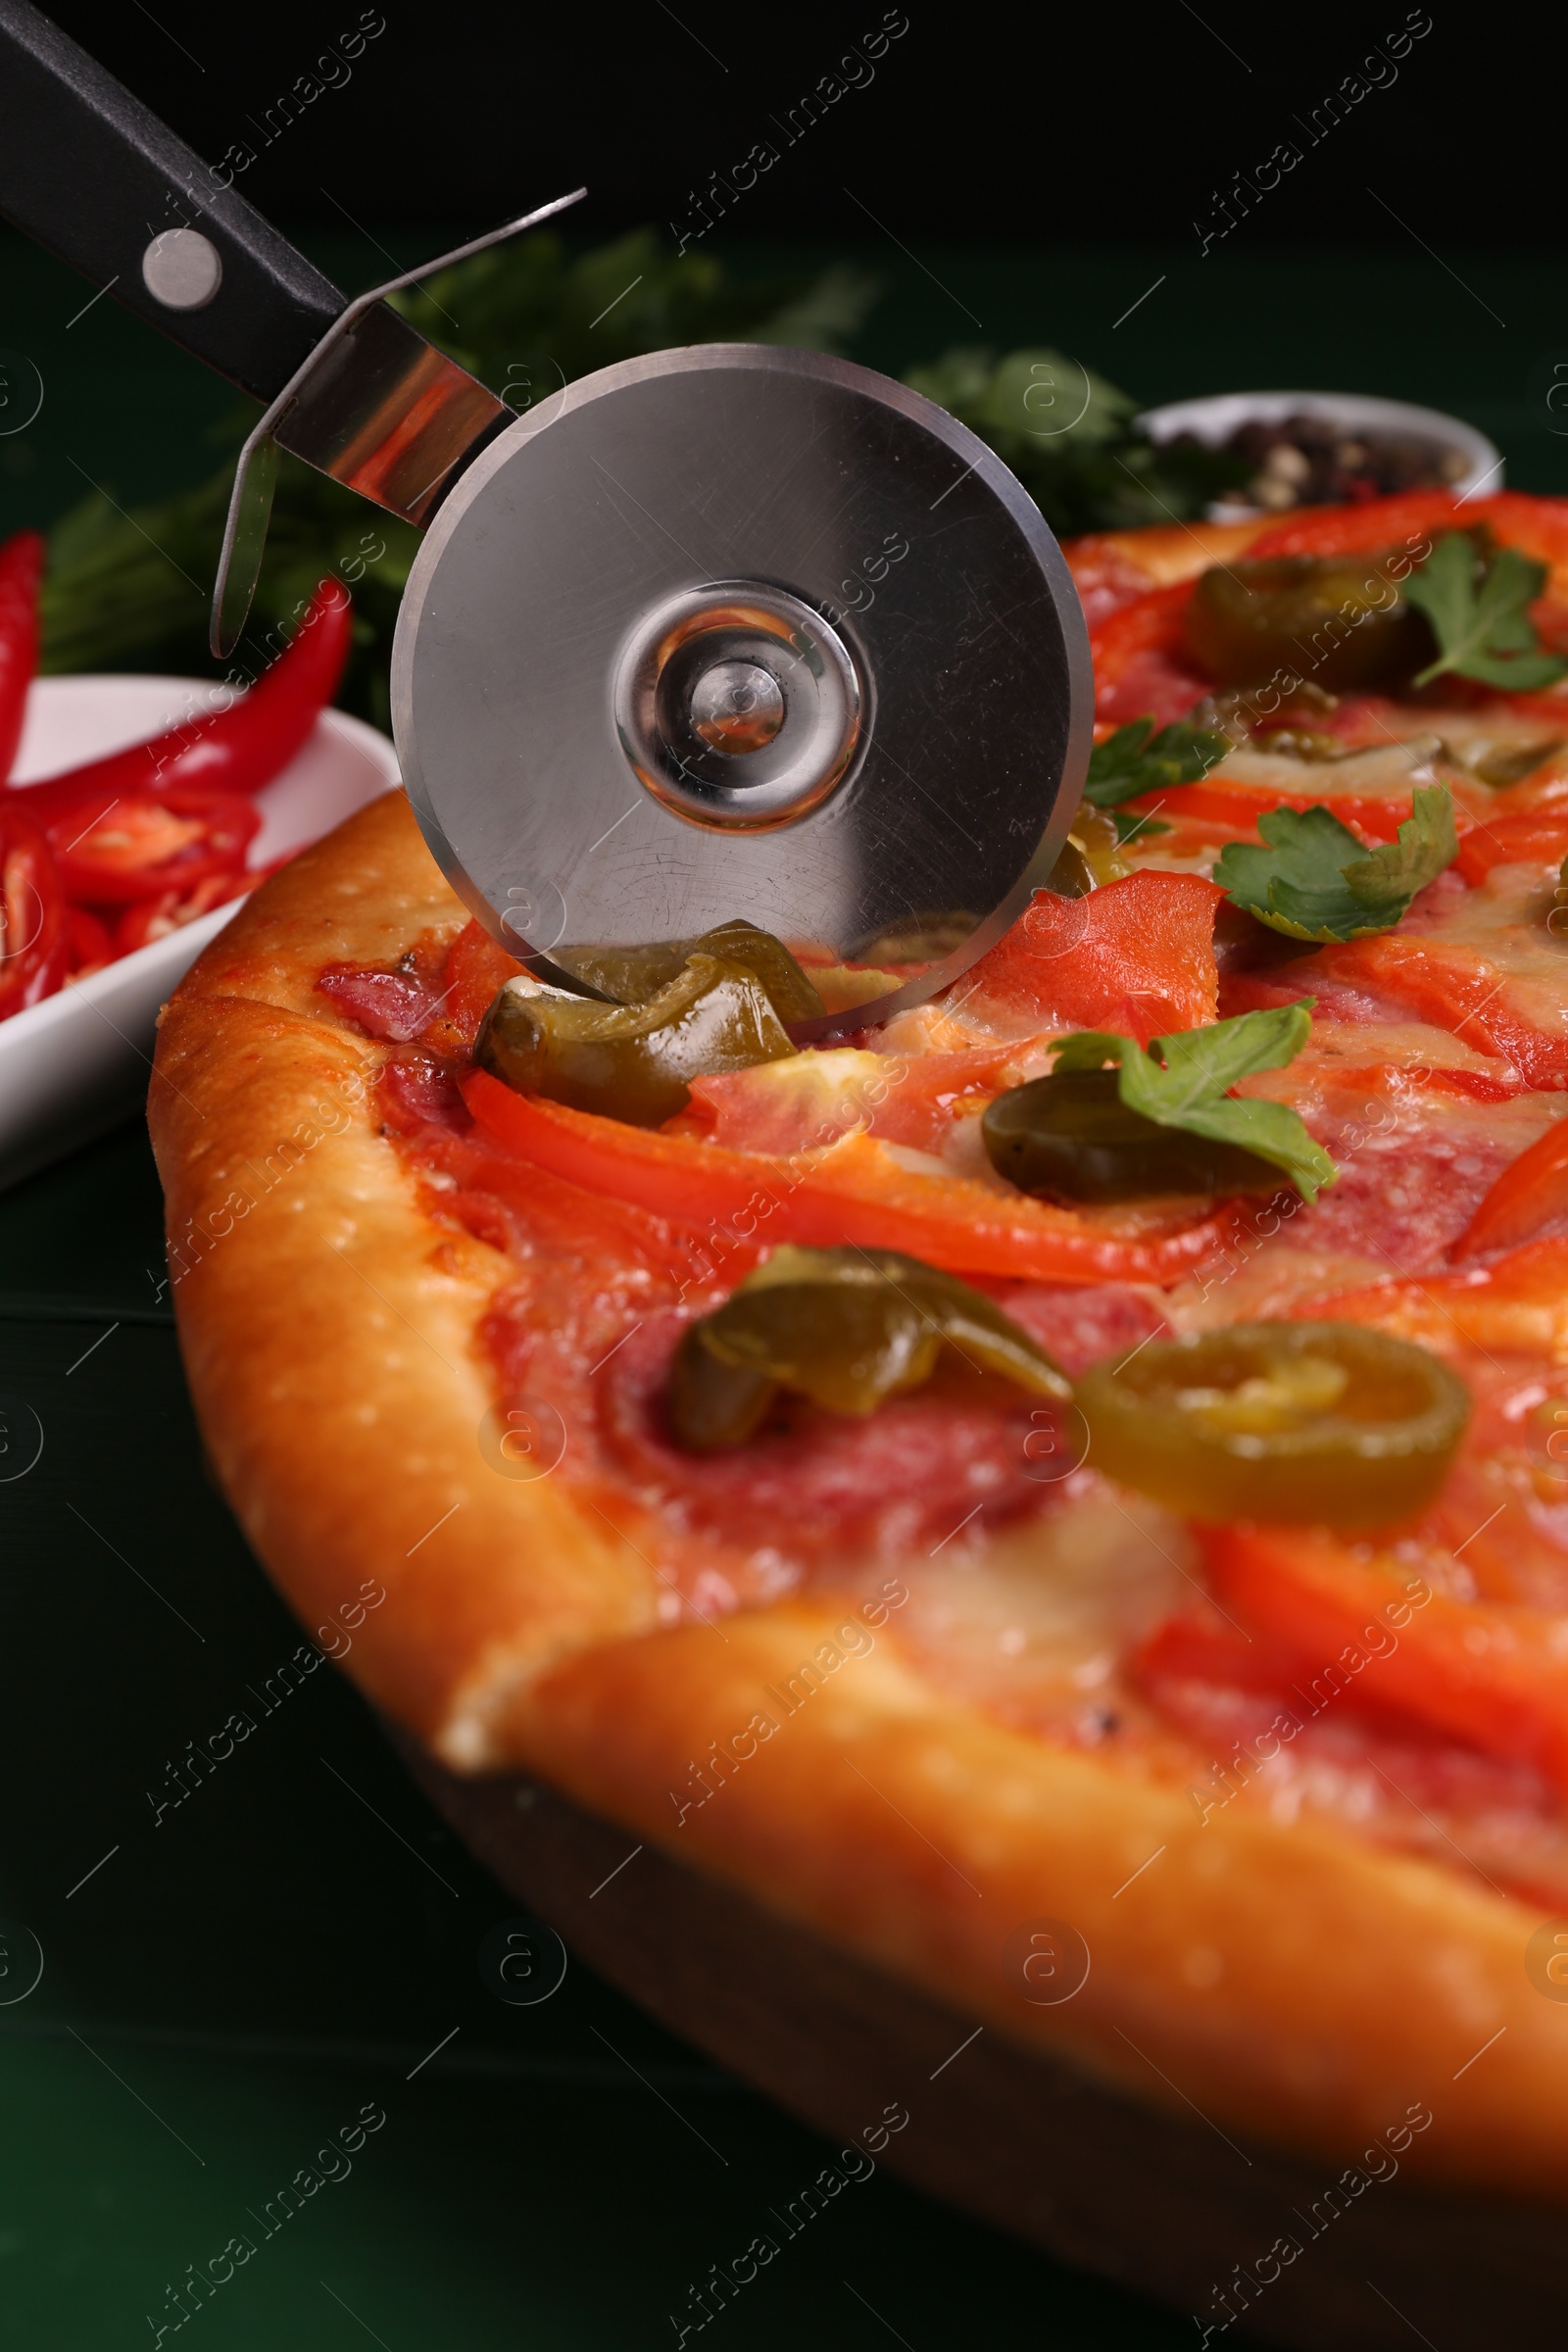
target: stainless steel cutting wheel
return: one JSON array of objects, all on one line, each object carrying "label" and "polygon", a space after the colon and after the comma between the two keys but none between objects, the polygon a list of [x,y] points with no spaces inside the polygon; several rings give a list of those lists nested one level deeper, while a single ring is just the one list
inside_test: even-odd
[{"label": "stainless steel cutting wheel", "polygon": [[943,411],[886,378],[833,358],[761,346],[709,346],[628,362],[571,385],[502,434],[471,463],[433,518],[405,595],[392,662],[394,729],[411,799],[430,846],[466,903],[514,954],[569,982],[589,952],[686,938],[740,916],[815,955],[875,968],[862,1004],[797,1032],[829,1035],[930,996],[996,940],[1050,872],[1081,792],[1092,728],[1087,634],[1068,570],[1039,512],[995,454]]}]

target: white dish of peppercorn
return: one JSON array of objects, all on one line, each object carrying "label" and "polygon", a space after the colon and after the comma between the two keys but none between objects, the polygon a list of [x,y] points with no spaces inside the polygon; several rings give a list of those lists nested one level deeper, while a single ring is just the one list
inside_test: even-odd
[{"label": "white dish of peppercorn", "polygon": [[1459,418],[1413,404],[1368,395],[1278,391],[1214,395],[1169,404],[1143,414],[1138,423],[1157,447],[1187,441],[1235,457],[1237,480],[1214,495],[1207,514],[1212,520],[1241,521],[1301,506],[1358,502],[1416,489],[1452,489],[1460,498],[1494,491],[1503,485],[1503,459],[1491,439]]}]

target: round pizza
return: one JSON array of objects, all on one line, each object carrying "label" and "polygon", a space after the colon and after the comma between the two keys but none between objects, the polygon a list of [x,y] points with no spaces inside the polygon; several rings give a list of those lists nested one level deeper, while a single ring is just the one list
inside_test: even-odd
[{"label": "round pizza", "polygon": [[1050,888],[945,995],[834,1045],[795,1048],[790,1025],[862,1004],[947,951],[940,918],[857,966],[733,920],[701,937],[603,955],[574,993],[523,971],[466,913],[393,794],[273,876],[209,949],[164,1014],[151,1103],[182,1345],[211,1458],[252,1544],[310,1628],[367,1579],[386,1590],[346,1662],[368,1694],[463,1775],[517,1768],[879,1968],[1155,2107],[1195,2106],[1230,2135],[1348,2162],[1392,2130],[1415,2178],[1557,2202],[1568,2183],[1568,502],[1422,493],[1270,521],[1101,537],[1067,549],[1092,625],[1099,719],[1086,792]]}]

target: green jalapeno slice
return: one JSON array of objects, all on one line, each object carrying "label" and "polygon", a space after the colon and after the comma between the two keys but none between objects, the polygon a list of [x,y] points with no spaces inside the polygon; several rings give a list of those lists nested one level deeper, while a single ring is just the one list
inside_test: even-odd
[{"label": "green jalapeno slice", "polygon": [[819,1250],[784,1245],[737,1288],[725,1304],[688,1327],[675,1353],[666,1399],[670,1424],[679,1445],[696,1453],[738,1446],[756,1432],[782,1391],[808,1398],[831,1413],[867,1417],[887,1398],[919,1387],[930,1377],[944,1348],[952,1349],[975,1368],[1000,1374],[1030,1393],[1067,1403],[1071,1386],[1035,1341],[989,1299],[956,1278],[900,1252],[843,1248]]},{"label": "green jalapeno slice", "polygon": [[644,948],[583,951],[572,957],[572,974],[597,995],[586,998],[544,985],[525,973],[507,984],[487,1012],[475,1042],[475,1061],[513,1087],[637,1125],[657,1127],[687,1105],[690,1079],[750,1067],[796,1052],[784,1023],[813,1017],[824,1011],[817,992],[784,943],[750,923],[736,919],[690,941],[662,943]]},{"label": "green jalapeno slice", "polygon": [[691,1077],[740,1069],[791,1055],[796,1050],[763,987],[753,972],[707,955],[693,955],[678,974],[642,1004],[622,1005],[577,997],[523,979],[507,983],[485,1017],[475,1044],[475,1062],[516,1089],[639,1126],[658,1127],[685,1106]]},{"label": "green jalapeno slice", "polygon": [[1121,1102],[1115,1070],[1057,1071],[1005,1092],[989,1105],[981,1120],[982,1142],[995,1171],[1027,1194],[1098,1205],[1163,1195],[1275,1194],[1288,1181],[1278,1166],[1242,1148],[1159,1124]]},{"label": "green jalapeno slice", "polygon": [[640,947],[574,951],[568,961],[573,976],[603,996],[622,1004],[640,1004],[677,978],[690,958],[701,954],[752,974],[767,996],[780,1021],[787,1022],[817,1017],[825,1010],[819,995],[789,949],[773,935],[745,920],[734,919],[694,938]]},{"label": "green jalapeno slice", "polygon": [[1077,1400],[1088,1424],[1090,1465],[1184,1515],[1209,1521],[1255,1520],[1348,1527],[1388,1525],[1420,1510],[1435,1497],[1458,1447],[1472,1405],[1465,1384],[1428,1350],[1376,1329],[1355,1324],[1292,1320],[1236,1326],[1147,1345],[1128,1357],[1095,1366],[1078,1382]]},{"label": "green jalapeno slice", "polygon": [[1433,658],[1433,637],[1425,617],[1400,596],[1375,555],[1321,558],[1294,556],[1242,561],[1201,573],[1182,623],[1186,645],[1209,675],[1226,684],[1245,685],[1307,668],[1316,684],[1337,691],[1415,671]]}]

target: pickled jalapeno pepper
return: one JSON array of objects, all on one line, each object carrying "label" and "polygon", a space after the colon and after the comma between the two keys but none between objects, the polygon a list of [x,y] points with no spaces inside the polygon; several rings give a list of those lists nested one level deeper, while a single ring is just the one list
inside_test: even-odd
[{"label": "pickled jalapeno pepper", "polygon": [[797,1051],[783,1023],[821,1014],[818,993],[783,943],[747,922],[733,921],[689,942],[662,943],[649,948],[585,952],[573,958],[573,975],[599,994],[584,998],[522,975],[507,984],[487,1012],[474,1044],[475,1062],[518,1091],[532,1093],[637,1125],[657,1127],[687,1105],[691,1078],[748,1068]]},{"label": "pickled jalapeno pepper", "polygon": [[1330,557],[1290,556],[1239,562],[1201,573],[1182,623],[1187,648],[1209,675],[1225,684],[1245,686],[1287,672],[1307,671],[1318,686],[1339,691],[1413,673],[1434,658],[1434,639],[1426,619],[1401,595],[1375,556]]},{"label": "pickled jalapeno pepper", "polygon": [[1030,1393],[1067,1403],[1071,1387],[1037,1343],[989,1299],[956,1278],[901,1252],[782,1246],[739,1287],[722,1307],[689,1326],[675,1353],[666,1401],[677,1443],[694,1453],[739,1446],[758,1430],[782,1391],[808,1398],[832,1413],[867,1417],[887,1398],[921,1386],[947,1348],[976,1368],[1000,1374]]},{"label": "pickled jalapeno pepper", "polygon": [[1085,800],[1076,812],[1071,830],[1062,846],[1046,887],[1059,896],[1075,898],[1088,895],[1092,889],[1126,875],[1131,869],[1119,855],[1119,838],[1116,824],[1109,812]]},{"label": "pickled jalapeno pepper", "polygon": [[1397,1521],[1425,1507],[1436,1496],[1458,1446],[1470,1413],[1470,1396],[1463,1382],[1428,1350],[1379,1330],[1355,1324],[1292,1320],[1229,1327],[1144,1346],[1134,1355],[1095,1366],[1077,1384],[1077,1401],[1088,1423],[1090,1465],[1184,1515],[1210,1521],[1249,1520],[1371,1527]]},{"label": "pickled jalapeno pepper", "polygon": [[1279,1167],[1245,1149],[1158,1123],[1121,1102],[1116,1070],[1059,1070],[998,1096],[981,1117],[982,1142],[995,1171],[1027,1194],[1082,1203],[1101,1204],[1164,1195],[1275,1194],[1286,1180]]},{"label": "pickled jalapeno pepper", "polygon": [[795,1048],[755,973],[707,955],[693,955],[678,975],[641,1004],[624,1005],[570,995],[521,979],[509,982],[490,1008],[475,1043],[475,1062],[514,1088],[638,1126],[658,1127],[687,1104],[691,1077],[746,1068],[793,1054]]},{"label": "pickled jalapeno pepper", "polygon": [[569,956],[569,969],[586,987],[621,1004],[640,1004],[678,977],[690,957],[704,954],[754,975],[783,1022],[818,1017],[825,1010],[817,992],[791,952],[775,936],[745,920],[736,918],[692,939],[628,948],[578,950]]}]

